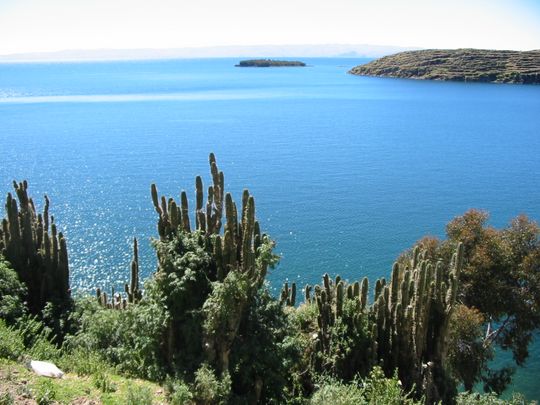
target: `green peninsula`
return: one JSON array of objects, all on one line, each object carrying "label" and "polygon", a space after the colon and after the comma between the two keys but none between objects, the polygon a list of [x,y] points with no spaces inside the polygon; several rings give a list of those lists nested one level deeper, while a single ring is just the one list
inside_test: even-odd
[{"label": "green peninsula", "polygon": [[281,60],[261,59],[255,59],[253,60],[248,60],[240,61],[239,64],[235,65],[237,67],[305,67],[306,65],[305,63],[298,61],[285,61]]},{"label": "green peninsula", "polygon": [[386,56],[363,65],[352,68],[349,73],[356,75],[434,80],[473,82],[512,83],[525,84],[540,84],[540,50],[535,50],[522,52],[518,51],[467,49],[457,49],[453,50],[430,50],[408,51]]}]

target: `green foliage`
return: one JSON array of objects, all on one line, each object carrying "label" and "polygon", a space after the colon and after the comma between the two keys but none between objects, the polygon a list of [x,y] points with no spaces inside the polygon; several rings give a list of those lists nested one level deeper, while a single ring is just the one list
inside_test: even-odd
[{"label": "green foliage", "polygon": [[194,391],[194,395],[196,403],[202,405],[223,405],[227,404],[231,391],[231,383],[230,376],[226,373],[220,377],[217,377],[213,369],[206,364],[203,364],[195,374]]},{"label": "green foliage", "polygon": [[[297,284],[285,284],[280,300],[273,298],[265,281],[267,270],[277,264],[273,241],[262,233],[255,217],[255,201],[246,189],[239,209],[224,189],[224,174],[218,170],[214,155],[209,156],[212,180],[205,207],[202,177],[195,179],[196,208],[191,222],[187,194],[182,191],[180,203],[159,196],[154,184],[150,190],[157,215],[159,240],[154,241],[158,264],[156,271],[145,284],[144,295],[139,285],[138,247],[135,239],[130,281],[123,296],[115,294],[109,301],[105,293],[72,302],[64,288],[67,265],[54,260],[68,260],[64,242],[48,215],[48,199],[42,216],[37,216],[32,202],[27,198],[25,183],[16,186],[21,209],[8,197],[8,219],[3,222],[0,249],[14,260],[16,272],[0,259],[0,357],[15,359],[22,355],[55,362],[64,370],[92,376],[88,380],[106,396],[125,387],[110,378],[112,371],[158,381],[169,379],[167,391],[171,404],[286,403],[385,404],[454,403],[457,380],[470,389],[481,380],[489,391],[501,392],[511,379],[512,369],[488,370],[495,344],[512,351],[517,365],[524,363],[531,336],[540,327],[540,231],[537,225],[522,216],[501,232],[486,226],[487,214],[472,210],[448,224],[448,241],[424,238],[421,246],[400,256],[389,278],[376,280],[371,304],[367,277],[355,283],[325,275],[321,284],[303,290],[304,302],[296,306]],[[127,403],[152,403],[152,392],[138,385],[129,386]],[[44,245],[36,252],[19,249],[40,235],[56,246],[51,253]],[[22,300],[39,284],[46,292],[32,303],[27,314]],[[42,403],[54,400],[56,393],[45,384],[38,389]],[[494,397],[459,396],[462,403],[489,403]],[[52,260],[43,270],[35,259]],[[32,273],[30,267],[42,270],[43,279]],[[30,251],[29,267],[21,264]],[[30,285],[27,291],[18,276]]]},{"label": "green foliage", "polygon": [[12,327],[8,327],[3,319],[0,319],[0,358],[15,360],[23,353],[25,349],[23,337],[21,335],[17,330]]},{"label": "green foliage", "polygon": [[536,403],[532,401],[528,403],[521,394],[514,394],[511,398],[505,400],[498,398],[496,394],[492,393],[482,394],[465,392],[458,395],[456,399],[456,405],[535,405]]},{"label": "green foliage", "polygon": [[0,253],[0,317],[10,325],[14,324],[16,320],[22,316],[27,311],[23,300],[27,293],[27,289],[19,279],[16,272],[11,267],[8,262],[4,260]]},{"label": "green foliage", "polygon": [[73,348],[69,350],[66,349],[58,361],[58,365],[62,370],[80,375],[92,375],[105,372],[112,367],[104,360],[102,355],[96,351],[93,351],[87,348],[79,347]]},{"label": "green foliage", "polygon": [[375,367],[365,381],[354,379],[349,383],[343,383],[342,381],[326,377],[322,379],[309,403],[312,405],[324,405],[328,404],[343,405],[376,405],[380,404],[391,405],[421,405],[424,401],[416,401],[412,399],[410,395],[404,392],[396,375],[392,378],[386,378],[381,368]]},{"label": "green foliage", "polygon": [[104,372],[100,371],[93,375],[93,385],[103,393],[108,393],[115,392],[117,388],[110,378],[108,374]]},{"label": "green foliage", "polygon": [[285,388],[289,384],[291,365],[300,357],[299,348],[292,346],[286,339],[289,330],[286,316],[279,302],[270,295],[267,289],[263,287],[258,292],[248,309],[246,315],[240,323],[237,339],[232,347],[231,358],[231,376],[233,392],[239,403],[247,401],[251,403],[283,403],[285,399]]},{"label": "green foliage", "polygon": [[44,378],[39,381],[36,387],[34,397],[38,405],[50,405],[54,403],[57,397],[57,392],[54,385],[50,379]]},{"label": "green foliage", "polygon": [[186,372],[193,373],[205,358],[202,347],[202,329],[203,317],[201,311],[204,303],[211,289],[210,278],[217,272],[212,262],[211,256],[207,251],[201,234],[197,232],[189,233],[179,231],[176,236],[169,241],[156,241],[155,244],[159,259],[159,269],[147,285],[148,300],[160,303],[166,310],[168,319],[164,335],[167,340],[163,355],[167,360],[170,369],[177,371],[181,373]]},{"label": "green foliage", "polygon": [[234,272],[230,272],[222,282],[216,282],[210,295],[203,305],[204,322],[203,326],[205,334],[214,336],[219,335],[224,331],[237,323],[237,319],[230,319],[235,314],[230,312],[235,308],[236,303],[246,301],[251,288],[248,275],[244,273]]},{"label": "green foliage", "polygon": [[481,374],[486,367],[488,362],[493,356],[493,352],[492,348],[484,346],[484,333],[483,326],[485,321],[483,315],[477,310],[463,305],[459,305],[453,314],[451,322],[449,340],[449,365],[452,372],[457,380],[462,381],[466,390],[470,391],[476,383],[480,381]]},{"label": "green foliage", "polygon": [[[294,386],[293,395],[302,390],[308,395],[313,389],[313,382],[319,374],[326,374],[350,382],[355,376],[366,377],[373,366],[380,365],[387,376],[391,376],[396,368],[405,389],[414,391],[416,398],[425,395],[428,404],[450,400],[455,394],[456,386],[449,377],[445,364],[448,352],[447,342],[450,318],[455,306],[462,263],[462,248],[459,244],[449,266],[450,271],[444,272],[441,264],[433,261],[426,252],[417,248],[408,262],[396,263],[393,267],[389,284],[385,279],[376,280],[373,304],[369,305],[367,297],[368,287],[367,278],[361,282],[349,283],[337,276],[334,281],[325,273],[322,284],[313,287],[313,295],[305,294],[306,303],[298,308],[289,310],[298,313],[293,319],[296,329],[292,334],[299,347],[304,347],[304,355],[293,375]],[[282,302],[290,296],[285,287]]]},{"label": "green foliage", "polygon": [[78,350],[100,353],[107,362],[117,366],[118,370],[129,375],[156,380],[164,378],[164,370],[163,363],[157,355],[160,351],[161,345],[161,337],[164,331],[167,320],[163,307],[155,303],[142,303],[138,305],[128,306],[126,310],[120,311],[101,307],[96,301],[84,301],[79,304],[78,321],[80,325],[79,331],[74,335],[67,337],[65,345],[70,350]]},{"label": "green foliage", "polygon": [[397,376],[396,372],[392,378],[386,378],[382,369],[378,367],[375,367],[370,374],[369,378],[365,380],[363,388],[365,392],[370,404],[406,405],[420,405],[425,402],[422,400],[416,401],[411,398],[411,393],[404,393],[401,382]]},{"label": "green foliage", "polygon": [[60,350],[45,337],[41,336],[41,337],[36,338],[31,347],[26,350],[26,354],[33,359],[52,362],[57,362],[61,354]]},{"label": "green foliage", "polygon": [[14,360],[23,354],[35,359],[50,361],[55,361],[59,358],[60,350],[47,339],[48,335],[47,329],[38,321],[31,317],[27,317],[25,321],[19,321],[18,324],[10,327],[6,326],[4,320],[0,319],[0,357]]},{"label": "green foliage", "polygon": [[[528,347],[534,335],[540,328],[540,227],[523,215],[512,220],[508,227],[501,230],[488,226],[489,215],[485,211],[469,210],[464,215],[454,218],[447,226],[447,240],[439,241],[429,238],[424,238],[421,243],[427,242],[431,255],[436,258],[447,259],[458,242],[463,243],[464,249],[463,270],[461,276],[461,286],[458,299],[472,311],[477,311],[484,318],[481,326],[470,317],[463,318],[464,323],[459,331],[463,336],[453,335],[452,369],[455,376],[469,388],[477,381],[483,381],[486,389],[501,392],[511,380],[512,368],[504,368],[500,370],[490,370],[488,360],[494,355],[496,347],[511,351],[516,365],[523,366],[528,356]],[[412,255],[410,251],[403,254],[402,258]]]},{"label": "green foliage", "polygon": [[172,405],[189,405],[193,404],[193,395],[191,391],[189,386],[182,381],[178,380],[172,380],[170,379],[165,382],[165,387],[167,395],[168,402]]},{"label": "green foliage", "polygon": [[153,395],[151,390],[147,387],[141,386],[134,384],[129,384],[126,399],[126,405],[152,405],[153,401]]}]

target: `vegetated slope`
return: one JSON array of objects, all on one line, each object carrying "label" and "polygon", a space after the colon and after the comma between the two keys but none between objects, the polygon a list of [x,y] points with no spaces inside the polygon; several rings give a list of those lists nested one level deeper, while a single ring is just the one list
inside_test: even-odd
[{"label": "vegetated slope", "polygon": [[270,60],[272,59],[255,59],[253,60],[245,60],[238,62],[240,63],[234,66],[238,67],[304,67],[307,65],[300,61]]},{"label": "vegetated slope", "polygon": [[377,59],[364,65],[357,66],[348,72],[352,74],[372,76],[437,80],[530,84],[540,84],[540,50],[522,52],[518,51],[483,50],[475,49],[456,49],[454,50],[424,50],[403,52]]}]

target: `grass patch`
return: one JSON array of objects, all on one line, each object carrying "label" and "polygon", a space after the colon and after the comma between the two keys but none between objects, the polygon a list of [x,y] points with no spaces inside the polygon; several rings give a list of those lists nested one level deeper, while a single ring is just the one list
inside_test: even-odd
[{"label": "grass patch", "polygon": [[75,401],[87,400],[106,405],[123,405],[131,403],[136,403],[141,405],[154,403],[158,404],[167,403],[163,389],[158,384],[136,379],[131,379],[101,371],[91,376],[80,375],[73,373],[66,373],[63,379],[51,379],[35,375],[23,365],[14,361],[6,359],[0,359],[0,405],[21,403],[26,399],[33,399],[40,404],[46,405],[52,403],[69,404]]}]

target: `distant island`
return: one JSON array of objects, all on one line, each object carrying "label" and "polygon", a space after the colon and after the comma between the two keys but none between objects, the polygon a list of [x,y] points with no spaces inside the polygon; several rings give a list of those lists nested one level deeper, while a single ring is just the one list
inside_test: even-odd
[{"label": "distant island", "polygon": [[248,60],[240,61],[239,64],[235,65],[237,67],[305,67],[306,65],[305,63],[298,61],[270,60],[272,59],[256,59],[252,60]]},{"label": "distant island", "polygon": [[511,83],[526,84],[540,84],[540,50],[522,52],[517,51],[482,50],[478,49],[456,49],[454,50],[429,50],[407,51],[384,57],[352,69],[348,72],[355,75],[434,80],[473,82]]}]

